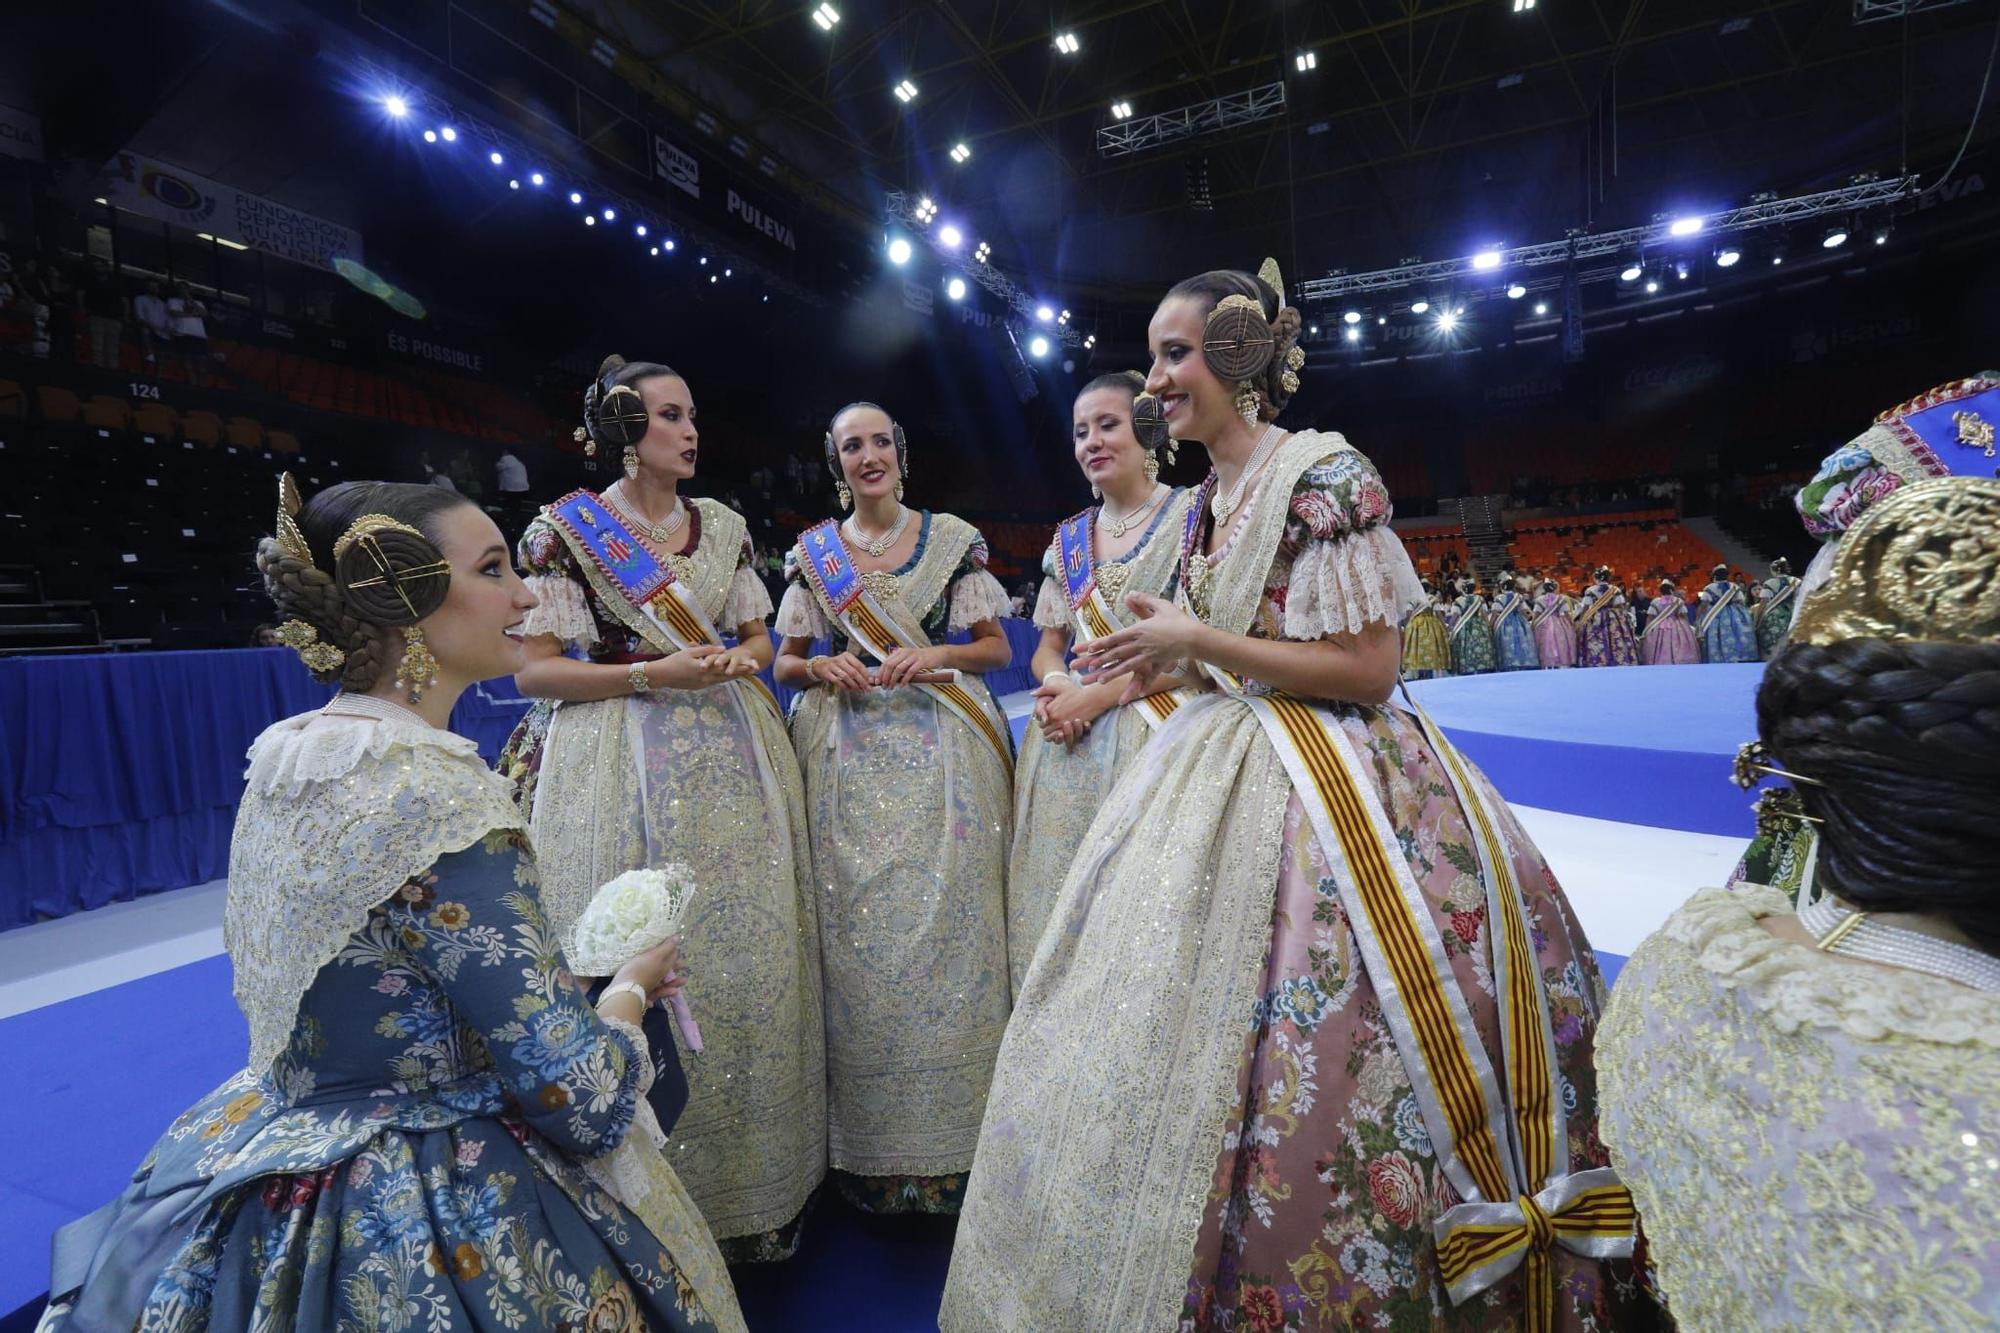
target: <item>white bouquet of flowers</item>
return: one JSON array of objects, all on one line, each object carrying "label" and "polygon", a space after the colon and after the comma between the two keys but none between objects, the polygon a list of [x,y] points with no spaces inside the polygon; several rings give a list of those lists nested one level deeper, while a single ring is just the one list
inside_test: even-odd
[{"label": "white bouquet of flowers", "polygon": [[[576,924],[567,952],[572,972],[584,976],[611,976],[627,963],[680,932],[687,908],[695,893],[695,884],[689,868],[674,862],[664,866],[625,872],[598,889]],[[701,1036],[683,992],[676,992],[668,1001],[690,1051],[702,1052]]]}]

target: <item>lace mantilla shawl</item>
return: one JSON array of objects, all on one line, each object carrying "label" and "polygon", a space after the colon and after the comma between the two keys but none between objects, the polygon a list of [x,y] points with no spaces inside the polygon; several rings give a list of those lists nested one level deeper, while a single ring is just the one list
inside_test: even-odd
[{"label": "lace mantilla shawl", "polygon": [[322,967],[336,958],[375,907],[444,854],[465,849],[491,833],[526,827],[504,781],[484,765],[472,740],[431,726],[406,710],[371,697],[342,694],[322,711],[295,716],[268,727],[249,750],[249,771],[231,842],[224,939],[235,972],[234,993],[250,1028],[249,1068],[261,1074],[284,1052],[293,1032],[298,1006]]},{"label": "lace mantilla shawl", "polygon": [[1637,1203],[1660,1281],[1676,1320],[1686,1329],[1989,1328],[2000,1321],[2000,998],[1921,974],[1856,964],[1771,935],[1758,918],[1791,913],[1790,899],[1769,887],[1748,884],[1739,891],[1703,890],[1636,951],[1621,976],[1596,1042],[1604,1138]]}]

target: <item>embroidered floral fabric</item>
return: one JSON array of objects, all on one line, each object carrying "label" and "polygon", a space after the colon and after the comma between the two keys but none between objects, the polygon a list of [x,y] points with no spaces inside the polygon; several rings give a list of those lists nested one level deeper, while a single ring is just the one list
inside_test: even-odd
[{"label": "embroidered floral fabric", "polygon": [[1662,664],[1691,664],[1701,661],[1700,647],[1689,619],[1688,604],[1678,594],[1656,597],[1651,603],[1646,632],[1640,638],[1641,663],[1649,665]]},{"label": "embroidered floral fabric", "polygon": [[1758,919],[1791,912],[1788,896],[1750,884],[1736,891],[1703,890],[1632,954],[1597,1038],[1607,1141],[1622,1178],[1635,1196],[1660,1288],[1683,1329],[1986,1329],[2000,1316],[2000,998],[1925,975],[1852,963],[1770,935]]},{"label": "embroidered floral fabric", "polygon": [[[1579,628],[1579,665],[1587,667],[1637,664],[1637,651],[1631,613],[1622,594],[1614,594],[1596,612],[1588,617]],[[1594,607],[1610,588],[1608,584],[1596,583],[1587,589],[1579,600],[1583,608]]]},{"label": "embroidered floral fabric", "polygon": [[1744,593],[1739,586],[1718,581],[1707,586],[1700,593],[1697,621],[1708,614],[1710,608],[1719,604],[1733,587],[1736,593],[1709,618],[1707,629],[1700,633],[1703,660],[1709,662],[1754,662],[1760,660],[1760,652]]},{"label": "embroidered floral fabric", "polygon": [[198,1329],[217,1325],[327,1330],[377,1326],[383,1310],[407,1310],[426,1329],[741,1328],[733,1293],[712,1240],[669,1172],[637,1216],[592,1180],[588,1161],[618,1147],[632,1127],[647,1064],[632,1038],[599,1021],[567,972],[538,906],[532,861],[518,832],[501,831],[437,861],[373,910],[305,996],[290,1043],[266,1077],[246,1069],[177,1118],[141,1166],[97,1242],[94,1280],[53,1328]]}]

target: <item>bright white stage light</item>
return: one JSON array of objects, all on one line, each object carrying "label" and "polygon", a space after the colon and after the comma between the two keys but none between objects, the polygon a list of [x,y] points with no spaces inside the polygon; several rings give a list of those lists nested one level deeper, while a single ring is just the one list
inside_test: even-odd
[{"label": "bright white stage light", "polygon": [[1726,245],[1717,249],[1714,256],[1715,265],[1720,268],[1729,268],[1739,263],[1743,255],[1739,247],[1732,245]]},{"label": "bright white stage light", "polygon": [[572,205],[582,204],[583,198],[580,192],[573,191],[568,195],[569,201]]},{"label": "bright white stage light", "polygon": [[1037,358],[1045,358],[1050,352],[1050,344],[1047,338],[1038,335],[1030,340],[1029,347],[1030,354]]},{"label": "bright white stage light", "polygon": [[1358,342],[1361,337],[1359,329],[1355,327],[1350,327],[1345,330],[1345,337],[1348,342],[1353,343]]},{"label": "bright white stage light", "polygon": [[1038,321],[1045,323],[1052,321],[1055,317],[1055,310],[1047,304],[1036,306],[1035,315]]},{"label": "bright white stage light", "polygon": [[1130,118],[1134,112],[1130,102],[1121,100],[1112,104],[1111,113],[1115,119],[1122,120]]},{"label": "bright white stage light", "polygon": [[1686,216],[1673,219],[1669,226],[1669,234],[1675,237],[1686,237],[1698,234],[1703,230],[1705,223],[1704,219],[1698,216]]},{"label": "bright white stage light", "polygon": [[962,164],[969,160],[972,152],[965,143],[959,142],[954,145],[950,151],[950,156],[955,163]]},{"label": "bright white stage light", "polygon": [[426,129],[423,133],[424,142],[435,144],[438,140],[437,132],[432,129]]},{"label": "bright white stage light", "polygon": [[676,247],[675,241],[669,238],[664,241],[662,248],[668,252],[673,252]]},{"label": "bright white stage light", "polygon": [[384,108],[390,116],[400,119],[406,117],[409,112],[409,106],[407,100],[399,95],[390,95],[383,100]]},{"label": "bright white stage light", "polygon": [[897,266],[907,265],[913,254],[913,247],[907,239],[897,236],[888,243],[887,256],[891,263]]},{"label": "bright white stage light", "polygon": [[1475,271],[1490,271],[1496,269],[1500,266],[1502,257],[1498,250],[1487,250],[1475,254],[1472,259],[1472,266]]},{"label": "bright white stage light", "polygon": [[918,87],[906,77],[896,85],[893,91],[898,100],[906,104],[914,100],[918,94]]},{"label": "bright white stage light", "polygon": [[1065,32],[1056,35],[1054,39],[1054,46],[1058,53],[1066,55],[1075,55],[1080,49],[1080,41],[1074,32]]},{"label": "bright white stage light", "polygon": [[1649,294],[1655,294],[1660,290],[1660,285],[1657,280],[1649,279],[1644,286],[1645,292]]},{"label": "bright white stage light", "polygon": [[1316,69],[1317,61],[1316,54],[1311,51],[1302,51],[1295,57],[1295,68],[1299,73],[1309,72]]},{"label": "bright white stage light", "polygon": [[545,178],[543,174],[539,172],[531,173],[529,178],[531,183],[535,186],[539,187],[545,184]]},{"label": "bright white stage light", "polygon": [[447,142],[455,142],[458,136],[454,128],[449,126],[444,126],[439,131],[440,137]]},{"label": "bright white stage light", "polygon": [[940,228],[937,234],[939,242],[947,248],[956,249],[962,244],[963,234],[957,226],[952,224],[947,224]]},{"label": "bright white stage light", "polygon": [[953,301],[963,300],[967,292],[966,284],[962,278],[952,276],[946,284],[946,293],[949,299]]},{"label": "bright white stage light", "polygon": [[841,14],[830,4],[822,3],[812,12],[812,19],[821,30],[829,32],[841,21]]},{"label": "bright white stage light", "polygon": [[616,213],[614,209],[607,207],[602,211],[603,219],[608,222],[616,219]]},{"label": "bright white stage light", "polygon": [[1642,266],[1635,262],[1629,264],[1621,271],[1619,276],[1621,281],[1628,283],[1637,281],[1643,273]]},{"label": "bright white stage light", "polygon": [[1534,307],[1534,314],[1539,317],[1547,315],[1549,307],[1546,302],[1538,302]]},{"label": "bright white stage light", "polygon": [[1526,289],[1524,285],[1517,283],[1513,283],[1507,288],[1506,293],[1509,299],[1519,300],[1526,294]]},{"label": "bright white stage light", "polygon": [[595,215],[587,214],[583,216],[583,221],[586,226],[594,226],[597,220]]},{"label": "bright white stage light", "polygon": [[489,153],[489,162],[493,165],[498,166],[503,164],[504,160],[503,155],[497,151],[493,151]]},{"label": "bright white stage light", "polygon": [[1458,313],[1454,310],[1443,310],[1438,313],[1435,321],[1438,329],[1442,333],[1449,333],[1454,330],[1458,322]]},{"label": "bright white stage light", "polygon": [[521,187],[518,178],[510,178],[508,185],[511,190],[517,190]]},{"label": "bright white stage light", "polygon": [[637,236],[644,237],[648,234],[648,229],[645,224],[641,223],[635,226],[635,233]]},{"label": "bright white stage light", "polygon": [[1422,315],[1428,312],[1430,308],[1430,304],[1427,299],[1420,298],[1412,303],[1409,308],[1411,314]]},{"label": "bright white stage light", "polygon": [[660,248],[656,246],[651,247],[649,252],[652,257],[657,257],[660,253]]},{"label": "bright white stage light", "polygon": [[990,243],[982,241],[977,246],[974,257],[976,262],[985,264],[991,253]]},{"label": "bright white stage light", "polygon": [[1826,249],[1834,249],[1844,245],[1849,238],[1848,228],[1844,225],[1837,224],[1827,229],[1822,238],[1822,246]]},{"label": "bright white stage light", "polygon": [[1344,322],[1349,325],[1357,325],[1362,321],[1361,311],[1349,309],[1343,316]]}]

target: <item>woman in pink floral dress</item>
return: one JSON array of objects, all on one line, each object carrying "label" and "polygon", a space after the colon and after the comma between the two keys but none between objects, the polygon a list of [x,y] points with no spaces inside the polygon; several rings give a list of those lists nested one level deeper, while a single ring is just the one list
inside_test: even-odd
[{"label": "woman in pink floral dress", "polygon": [[[1630,1260],[1592,1257],[1536,1239],[1535,1215],[1576,1219],[1574,1185],[1617,1194],[1620,1234],[1604,1234],[1594,1254],[1630,1253],[1629,1199],[1605,1171],[1590,1047],[1605,991],[1584,936],[1533,844],[1478,772],[1389,701],[1397,667],[1396,623],[1421,594],[1374,466],[1336,434],[1284,433],[1271,421],[1296,386],[1296,318],[1271,277],[1225,272],[1192,279],[1172,291],[1151,322],[1152,373],[1173,436],[1205,441],[1215,468],[1198,495],[1183,552],[1183,606],[1133,597],[1133,626],[1081,647],[1078,660],[1098,678],[1153,675],[1187,662],[1218,688],[1179,709],[1105,803],[1057,899],[1040,949],[1018,996],[996,1069],[940,1318],[944,1331],[1642,1327],[1653,1319]],[[1403,1018],[1415,996],[1456,995],[1459,1051],[1490,1080],[1523,1039],[1503,1033],[1500,993],[1541,995],[1544,1114],[1519,1126],[1558,1126],[1521,1169],[1537,1205],[1489,1187],[1475,1200],[1456,1184],[1466,1153],[1437,1150],[1440,1098]],[[1320,750],[1346,775],[1353,809],[1330,854],[1319,824],[1329,783],[1315,775],[1310,796],[1266,719],[1286,712],[1315,719]],[[1277,352],[1270,375],[1241,384],[1222,378],[1203,351],[1238,336],[1211,318],[1226,296],[1261,307]],[[1461,1204],[1521,1240],[1514,1266],[1442,1264],[1435,1226]],[[1421,979],[1382,963],[1382,897],[1356,898],[1358,881],[1402,886],[1392,911],[1431,949]],[[1502,903],[1503,933],[1489,930],[1489,902]]]}]

